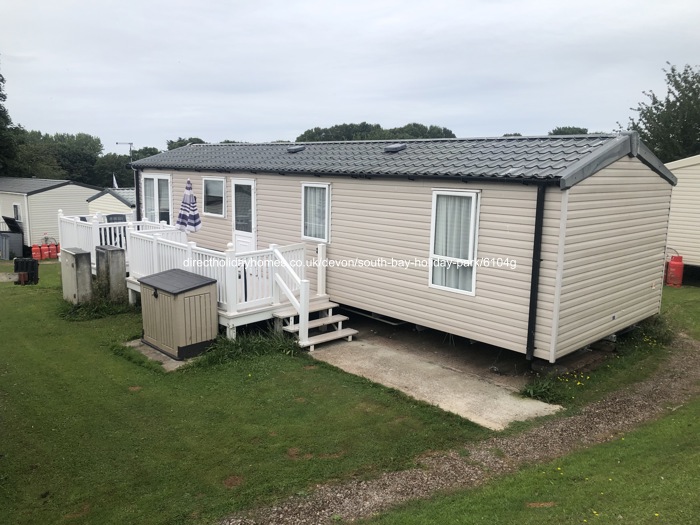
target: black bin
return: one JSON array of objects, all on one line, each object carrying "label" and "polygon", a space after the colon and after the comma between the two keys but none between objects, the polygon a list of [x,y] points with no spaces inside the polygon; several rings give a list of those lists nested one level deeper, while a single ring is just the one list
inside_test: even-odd
[{"label": "black bin", "polygon": [[[27,280],[25,284],[38,284],[39,280],[39,261],[32,258],[14,258],[14,273],[27,273]],[[20,279],[14,283],[16,284],[22,284]]]}]

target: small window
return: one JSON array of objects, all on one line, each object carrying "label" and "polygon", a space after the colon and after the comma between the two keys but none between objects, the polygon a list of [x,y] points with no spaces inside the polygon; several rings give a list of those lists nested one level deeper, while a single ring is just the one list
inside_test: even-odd
[{"label": "small window", "polygon": [[15,220],[19,222],[23,221],[22,220],[21,213],[21,209],[19,204],[13,204],[13,215]]},{"label": "small window", "polygon": [[470,294],[474,293],[477,210],[478,204],[478,194],[473,192],[433,191],[430,263],[430,286]]},{"label": "small window", "polygon": [[203,178],[203,213],[214,215],[221,217],[225,217],[225,201],[224,203],[225,188],[224,179],[213,179]]},{"label": "small window", "polygon": [[329,242],[329,235],[330,229],[329,220],[330,216],[329,209],[329,184],[308,184],[304,183],[302,187],[302,238],[322,242]]}]

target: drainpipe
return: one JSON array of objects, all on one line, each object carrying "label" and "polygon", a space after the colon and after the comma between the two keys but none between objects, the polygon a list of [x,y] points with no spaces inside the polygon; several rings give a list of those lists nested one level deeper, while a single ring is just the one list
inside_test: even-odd
[{"label": "drainpipe", "polygon": [[532,256],[532,266],[529,307],[526,347],[526,359],[531,362],[534,356],[536,323],[538,300],[540,270],[541,264],[542,238],[546,185],[544,184],[538,184],[537,189],[535,220]]},{"label": "drainpipe", "polygon": [[136,221],[139,222],[142,220],[141,204],[140,189],[140,181],[141,171],[134,169],[134,175],[136,212]]}]

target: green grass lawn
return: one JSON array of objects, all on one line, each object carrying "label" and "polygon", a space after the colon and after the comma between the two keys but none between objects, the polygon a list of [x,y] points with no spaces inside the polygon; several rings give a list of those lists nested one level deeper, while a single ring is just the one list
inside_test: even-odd
[{"label": "green grass lawn", "polygon": [[687,272],[682,288],[664,287],[662,308],[673,321],[677,328],[683,331],[695,339],[700,340],[700,269],[692,268]]},{"label": "green grass lawn", "polygon": [[[92,321],[70,322],[57,315],[62,304],[57,264],[41,264],[39,286],[0,285],[0,524],[64,523],[91,524],[208,523],[233,511],[310,490],[316,483],[408,467],[415,456],[429,449],[440,449],[483,437],[489,433],[468,422],[302,356],[269,355],[234,362],[224,365],[165,374],[136,364],[109,350],[116,344],[138,337],[141,327],[139,314],[130,313]],[[11,271],[10,265],[2,263],[0,271]]]},{"label": "green grass lawn", "polygon": [[[574,524],[650,524],[695,525],[700,515],[700,501],[697,490],[700,471],[700,399],[613,442],[593,447],[548,464],[525,468],[514,475],[493,481],[483,488],[459,492],[409,504],[365,523],[377,525],[425,525],[438,523],[446,525],[499,524],[547,525]],[[587,374],[569,375],[569,382],[556,387],[570,397],[575,396],[577,400],[568,400],[567,406],[575,408],[611,390],[616,382],[622,385],[647,376],[668,353],[653,340],[653,336],[641,333],[628,343],[628,353],[613,358],[611,365]],[[700,280],[691,277],[680,289],[664,287],[663,311],[675,329],[700,340]]]},{"label": "green grass lawn", "polygon": [[[115,345],[140,336],[141,324],[138,313],[126,313],[92,321],[73,322],[62,319],[59,266],[41,263],[39,286],[0,285],[0,524],[71,523],[207,524],[229,513],[311,490],[315,484],[357,476],[374,476],[383,471],[405,468],[423,451],[452,448],[485,437],[489,432],[461,419],[315,361],[305,356],[267,355],[167,374],[135,363]],[[378,523],[691,523],[687,518],[700,515],[694,488],[700,475],[697,439],[700,403],[695,403],[618,441],[578,453],[553,464],[529,468],[480,489],[415,504],[379,519]],[[568,406],[574,409],[613,388],[645,377],[668,353],[643,335],[632,342],[637,348],[575,384]],[[678,328],[700,339],[700,287],[665,288],[664,305]],[[0,271],[11,271],[11,265],[0,262]]]},{"label": "green grass lawn", "polygon": [[467,525],[476,524],[561,525],[568,524],[695,525],[700,515],[700,501],[697,488],[700,477],[700,399],[666,417],[614,441],[585,450],[548,464],[525,468],[516,474],[493,482],[482,488],[438,497],[429,501],[416,502],[367,522],[376,525]]}]

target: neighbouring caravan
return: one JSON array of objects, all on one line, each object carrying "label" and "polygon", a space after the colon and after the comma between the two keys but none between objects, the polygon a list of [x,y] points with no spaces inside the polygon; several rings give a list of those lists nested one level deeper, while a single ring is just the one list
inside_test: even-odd
[{"label": "neighbouring caravan", "polygon": [[668,247],[671,253],[676,252],[683,257],[684,264],[695,266],[700,266],[700,155],[698,155],[666,164],[667,168],[676,176],[678,183],[673,189],[671,201],[671,210],[669,222]]}]

